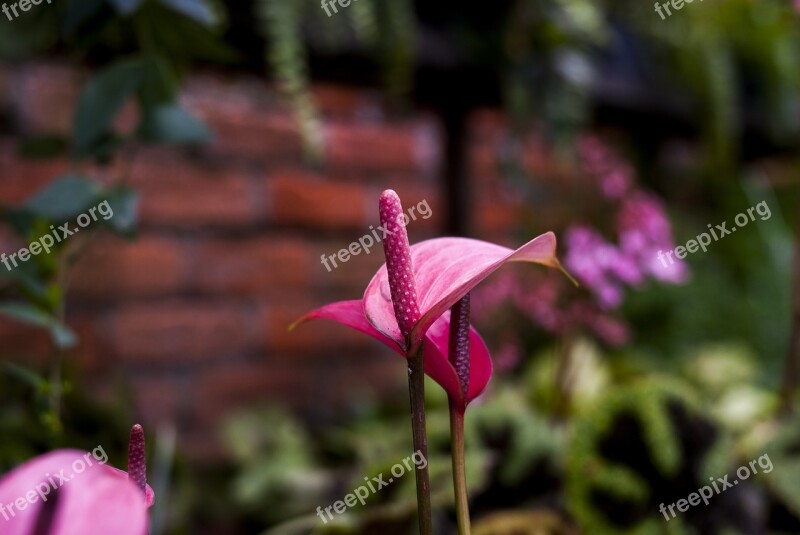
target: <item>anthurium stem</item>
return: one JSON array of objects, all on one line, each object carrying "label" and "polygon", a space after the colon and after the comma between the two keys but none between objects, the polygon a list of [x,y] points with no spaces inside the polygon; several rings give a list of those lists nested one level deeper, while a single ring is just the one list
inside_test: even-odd
[{"label": "anthurium stem", "polygon": [[[414,452],[420,454],[424,459],[428,459],[425,406],[423,349],[421,347],[408,356],[409,382],[409,387],[412,421],[412,428]],[[428,467],[426,462],[424,468],[420,467],[415,471],[420,535],[432,535],[432,514],[430,496],[430,488]]]},{"label": "anthurium stem", "polygon": [[458,531],[459,535],[470,535],[470,528],[469,507],[465,468],[464,427],[464,411],[459,407],[459,403],[451,398],[450,406],[451,452],[454,489]]}]

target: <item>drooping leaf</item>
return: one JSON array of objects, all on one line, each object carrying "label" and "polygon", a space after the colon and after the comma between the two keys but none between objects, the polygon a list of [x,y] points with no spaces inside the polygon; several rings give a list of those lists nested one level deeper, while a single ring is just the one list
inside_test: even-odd
[{"label": "drooping leaf", "polygon": [[213,138],[212,133],[204,123],[189,113],[178,104],[169,104],[148,110],[143,118],[139,131],[139,136],[144,140],[157,142],[179,144],[201,144],[210,142]]},{"label": "drooping leaf", "polygon": [[143,59],[142,82],[138,96],[140,106],[146,111],[150,108],[170,103],[176,100],[179,86],[176,75],[166,58],[158,54],[149,54]]},{"label": "drooping leaf", "polygon": [[137,191],[130,188],[122,187],[111,191],[105,197],[109,204],[113,213],[113,217],[104,222],[114,231],[125,236],[131,237],[134,233],[138,220],[138,215],[139,195]]},{"label": "drooping leaf", "polygon": [[45,379],[32,370],[22,367],[10,362],[2,362],[0,365],[0,370],[4,371],[9,375],[26,384],[34,389],[41,389],[45,383]]},{"label": "drooping leaf", "polygon": [[58,347],[64,349],[72,347],[77,343],[77,336],[65,325],[49,314],[39,309],[24,303],[4,303],[0,305],[0,314],[29,325],[45,328],[49,330],[54,343]]},{"label": "drooping leaf", "polygon": [[86,85],[79,100],[73,126],[74,148],[76,155],[81,157],[93,154],[97,144],[109,134],[114,120],[126,102],[141,86],[143,74],[143,63],[139,57],[120,61],[96,75]]},{"label": "drooping leaf", "polygon": [[160,0],[163,4],[207,27],[212,27],[217,24],[218,20],[217,16],[205,0]]},{"label": "drooping leaf", "polygon": [[67,175],[56,180],[39,192],[24,205],[23,209],[33,215],[55,222],[63,222],[76,216],[88,209],[94,204],[101,190],[100,186],[95,182],[79,176]]}]

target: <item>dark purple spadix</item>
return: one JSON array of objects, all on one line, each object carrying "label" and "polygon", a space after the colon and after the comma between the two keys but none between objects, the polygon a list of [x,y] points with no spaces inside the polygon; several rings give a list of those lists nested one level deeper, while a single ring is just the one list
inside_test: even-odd
[{"label": "dark purple spadix", "polygon": [[383,243],[386,260],[387,271],[393,306],[399,329],[407,341],[412,330],[421,317],[418,305],[415,280],[413,273],[410,247],[407,233],[404,222],[404,214],[399,196],[392,190],[387,190],[381,195],[379,205],[380,220],[386,234]]},{"label": "dark purple spadix", "polygon": [[136,424],[131,429],[128,453],[128,478],[133,482],[144,492],[146,492],[146,470],[145,441],[144,432],[141,425]]},{"label": "dark purple spadix", "polygon": [[456,371],[462,391],[466,401],[469,387],[470,373],[470,294],[468,293],[451,308],[450,330],[449,337],[449,359]]}]

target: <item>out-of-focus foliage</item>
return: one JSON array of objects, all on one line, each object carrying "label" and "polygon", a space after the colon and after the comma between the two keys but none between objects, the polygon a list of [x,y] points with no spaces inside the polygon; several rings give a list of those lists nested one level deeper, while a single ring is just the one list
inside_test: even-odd
[{"label": "out-of-focus foliage", "polygon": [[[481,533],[502,535],[529,521],[521,533],[567,534],[571,533],[681,535],[752,532],[753,528],[786,533],[800,528],[800,518],[777,513],[785,508],[796,511],[797,490],[792,478],[797,434],[773,418],[776,396],[753,383],[752,357],[735,346],[709,346],[683,356],[677,374],[660,373],[661,364],[627,351],[608,353],[585,338],[575,343],[563,358],[584,361],[590,353],[600,358],[578,379],[582,400],[564,407],[553,403],[553,350],[534,356],[516,378],[504,377],[492,384],[483,401],[471,409],[467,419],[468,476],[475,529]],[[413,490],[404,479],[370,497],[366,506],[357,505],[326,525],[314,514],[317,506],[327,507],[360,485],[363,477],[385,473],[409,452],[408,438],[402,429],[402,409],[380,408],[360,415],[346,428],[314,432],[275,410],[245,413],[232,421],[226,439],[241,466],[232,491],[240,507],[272,533],[338,533],[365,534],[406,524],[413,509]],[[452,529],[452,517],[441,512],[452,508],[447,457],[447,416],[442,393],[430,382],[428,406],[432,492],[440,514],[434,519],[442,533]],[[664,521],[658,505],[674,503],[707,483],[709,477],[721,477],[767,453],[775,469],[758,475],[668,522]],[[738,419],[730,419],[730,400],[746,389],[758,394],[762,411],[737,412]],[[771,512],[756,520],[744,513],[747,500],[756,500],[758,509]],[[273,503],[268,512],[253,505]]]},{"label": "out-of-focus foliage", "polygon": [[[192,59],[230,55],[226,48],[217,41],[212,28],[218,24],[220,12],[214,4],[200,0],[184,1],[120,0],[63,1],[37,10],[5,27],[0,36],[0,58],[23,59],[55,49],[98,65],[84,84],[75,110],[72,130],[66,140],[49,136],[21,141],[21,154],[44,158],[71,148],[72,166],[19,207],[4,207],[0,212],[0,221],[17,235],[20,246],[35,242],[65,223],[75,229],[75,218],[102,203],[104,214],[78,236],[65,237],[12,270],[0,270],[0,314],[50,333],[52,353],[47,374],[3,361],[2,382],[19,386],[0,389],[5,397],[0,432],[6,438],[0,454],[0,465],[6,467],[62,444],[78,444],[98,435],[102,425],[88,426],[99,418],[72,381],[62,378],[64,362],[77,342],[76,334],[66,326],[65,308],[70,269],[93,236],[102,228],[129,239],[136,233],[138,193],[127,185],[130,163],[138,146],[145,144],[192,145],[211,141],[211,133],[205,125],[182,108],[177,97],[181,78]],[[97,178],[93,164],[110,164],[116,157],[129,163],[113,180]],[[116,124],[124,106],[136,103],[138,124],[132,132],[119,131]],[[22,362],[26,356],[4,352],[2,358]],[[102,444],[111,446],[116,441],[104,438]],[[74,439],[77,432],[83,432],[80,442]],[[126,429],[114,436],[126,437]]]}]

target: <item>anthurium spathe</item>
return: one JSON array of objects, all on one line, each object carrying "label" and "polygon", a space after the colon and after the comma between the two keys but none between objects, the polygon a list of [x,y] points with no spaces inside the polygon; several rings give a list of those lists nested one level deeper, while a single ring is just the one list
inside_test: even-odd
[{"label": "anthurium spathe", "polygon": [[[448,341],[450,325],[450,312],[446,311],[427,331],[424,346],[424,372],[445,389],[449,395],[454,395],[461,401],[464,407],[483,392],[492,374],[492,365],[490,355],[485,343],[474,328],[470,327],[470,366],[471,374],[466,397],[464,396],[459,379],[452,364],[448,360]],[[401,356],[406,356],[406,351],[395,341],[385,336],[368,322],[364,313],[362,300],[352,300],[333,303],[318,309],[303,317],[300,321],[315,319],[326,319],[335,321],[379,340]]]},{"label": "anthurium spathe", "polygon": [[141,426],[135,426],[131,433],[131,447],[129,451],[129,474],[105,464],[108,459],[101,446],[90,452],[75,450],[58,450],[30,460],[0,479],[0,534],[9,535],[146,535],[148,527],[148,509],[154,502],[153,490],[145,483],[144,435]]}]

